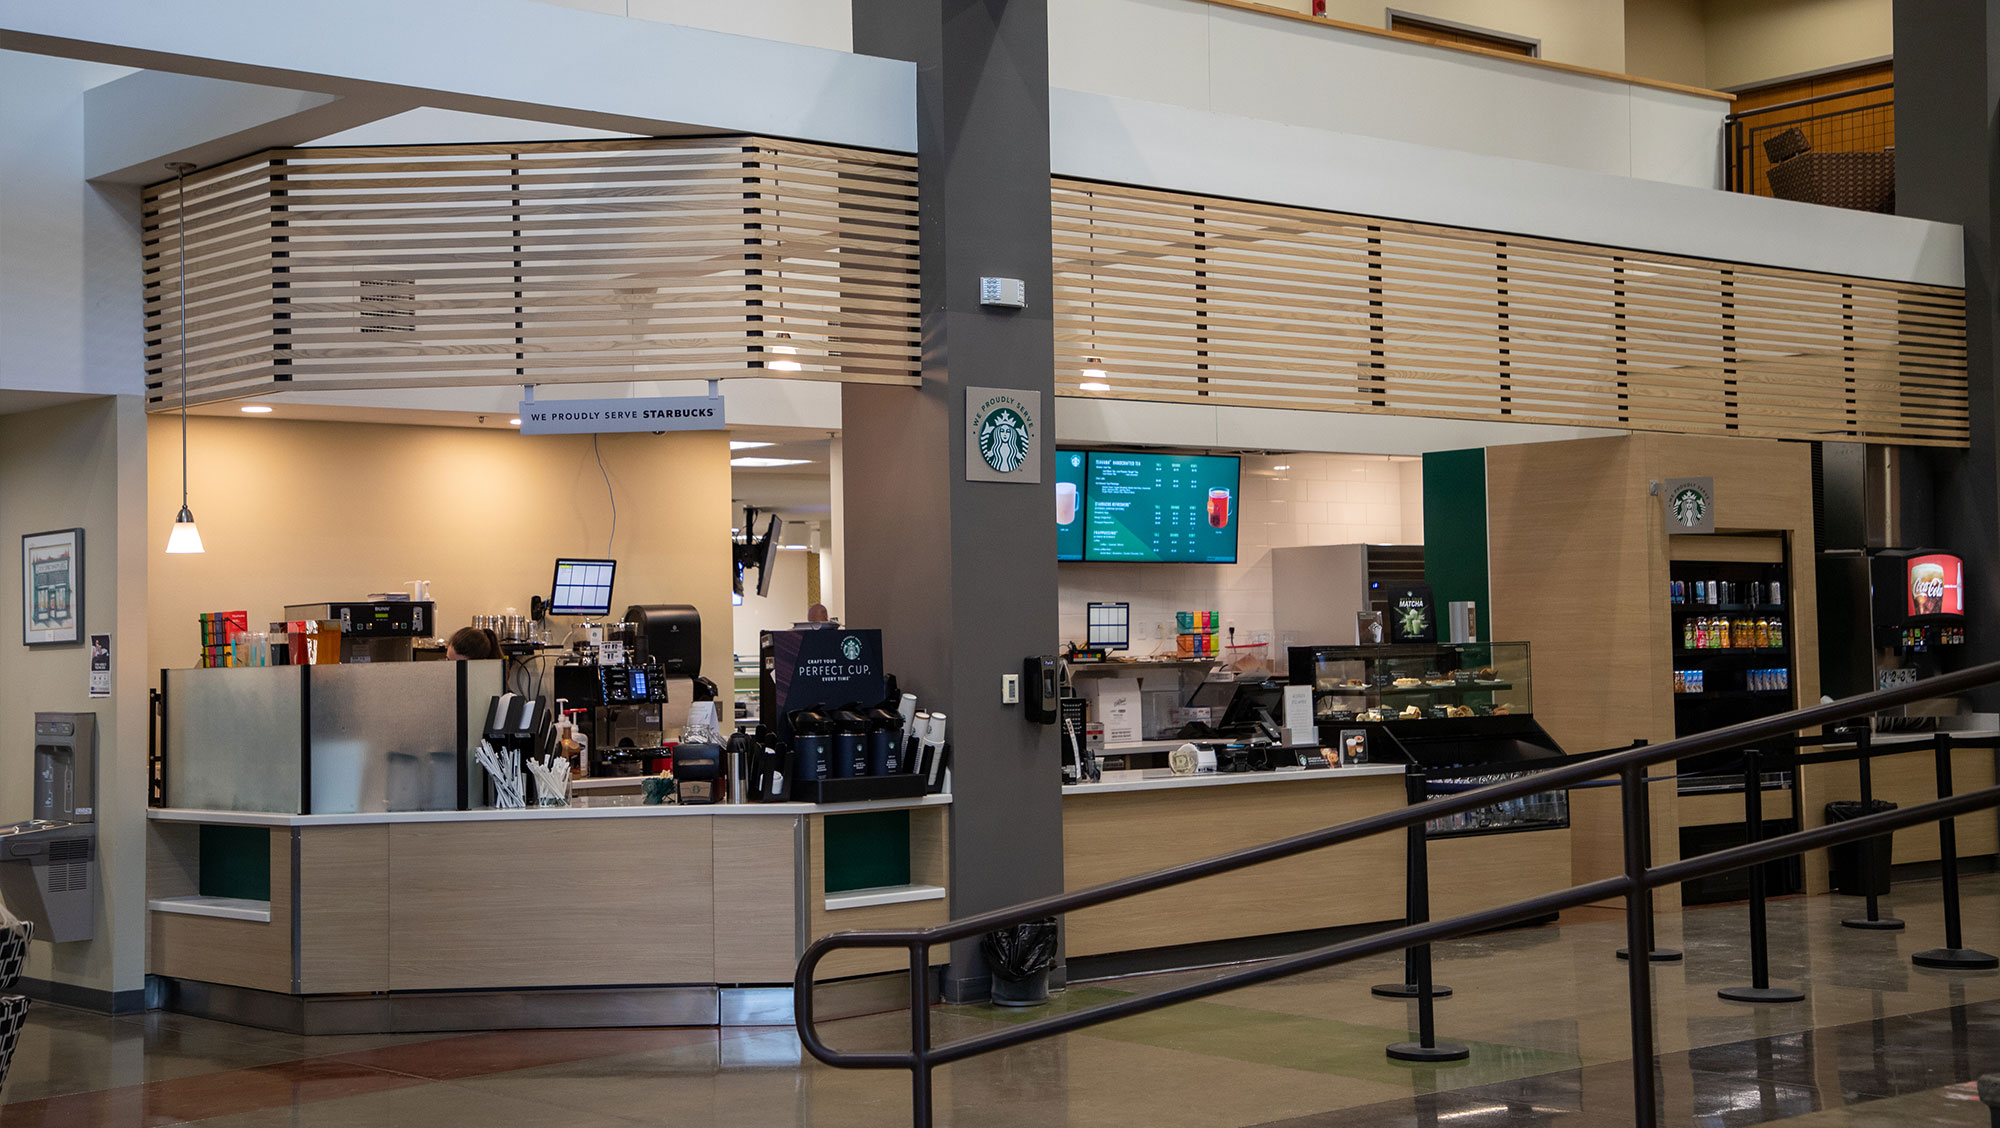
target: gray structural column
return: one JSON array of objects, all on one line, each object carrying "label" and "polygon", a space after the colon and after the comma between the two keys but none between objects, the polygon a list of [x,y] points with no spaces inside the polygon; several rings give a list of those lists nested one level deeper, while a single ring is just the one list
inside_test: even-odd
[{"label": "gray structural column", "polygon": [[[1965,242],[1967,349],[1971,443],[1969,450],[1934,450],[1906,460],[1904,542],[1954,551],[1966,559],[1967,663],[2000,660],[2000,434],[2000,387],[1996,387],[1996,294],[1994,220],[1996,202],[1996,108],[2000,100],[2000,4],[1992,0],[1894,0],[1897,210],[1902,215],[1962,225]],[[1979,708],[1994,709],[2000,699],[1988,689]]]},{"label": "gray structural column", "polygon": [[[920,168],[923,347],[921,389],[844,385],[842,404],[847,622],[884,630],[885,661],[926,708],[946,710],[955,755],[950,868],[953,915],[960,917],[1061,891],[1062,874],[1060,770],[1055,729],[1028,722],[1021,706],[1001,704],[1002,675],[1020,673],[1023,657],[1054,651],[1057,641],[1047,43],[1046,0],[853,0],[855,50],[916,62]],[[1038,394],[1039,483],[967,481],[968,387]],[[955,945],[944,987],[948,999],[980,998],[988,982],[975,942]],[[1027,307],[1008,311],[978,304],[982,275],[1024,280]]]}]

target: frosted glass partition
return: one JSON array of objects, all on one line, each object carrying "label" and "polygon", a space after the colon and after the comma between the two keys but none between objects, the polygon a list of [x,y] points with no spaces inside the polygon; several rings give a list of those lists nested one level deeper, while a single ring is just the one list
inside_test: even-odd
[{"label": "frosted glass partition", "polygon": [[[459,801],[460,732],[475,746],[488,702],[500,690],[502,663],[440,661],[167,671],[167,803],[179,807],[314,814],[455,809]],[[459,677],[465,678],[465,704],[459,700]]]},{"label": "frosted glass partition", "polygon": [[167,697],[163,728],[167,764],[165,788],[167,806],[190,808],[301,814],[303,667],[167,669],[162,676]]}]

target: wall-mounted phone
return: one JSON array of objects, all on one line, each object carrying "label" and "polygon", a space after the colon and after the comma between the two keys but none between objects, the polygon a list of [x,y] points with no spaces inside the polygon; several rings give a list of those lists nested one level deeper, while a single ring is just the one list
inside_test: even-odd
[{"label": "wall-mounted phone", "polygon": [[1052,655],[1029,656],[1023,660],[1023,704],[1028,718],[1031,722],[1054,725],[1057,721],[1060,692],[1060,659]]}]

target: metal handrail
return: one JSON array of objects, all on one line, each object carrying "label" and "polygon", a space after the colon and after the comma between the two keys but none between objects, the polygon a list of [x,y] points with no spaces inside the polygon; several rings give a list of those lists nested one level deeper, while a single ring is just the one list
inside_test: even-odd
[{"label": "metal handrail", "polygon": [[1770,123],[1751,120],[1830,102],[1894,90],[1893,81],[1808,97],[1728,114],[1723,120],[1727,137],[1730,189],[1739,192],[1753,192],[1755,187],[1751,180],[1752,153],[1755,135],[1761,131],[1775,130],[1781,126],[1802,125],[1894,105],[1893,93],[1884,101]]},{"label": "metal handrail", "polygon": [[[820,937],[803,952],[794,979],[795,1022],[802,1044],[817,1060],[842,1068],[908,1069],[912,1072],[913,1124],[929,1128],[931,1109],[930,1074],[939,1065],[1353,959],[1463,936],[1617,896],[1626,897],[1628,950],[1643,954],[1651,937],[1651,889],[1999,805],[2000,786],[1780,836],[1657,866],[1644,860],[1650,820],[1643,769],[1663,761],[1747,747],[1835,721],[2000,681],[2000,661],[1708,732],[1614,753],[1450,796],[1425,801],[1267,844],[922,928],[852,931]],[[1003,927],[1079,910],[1522,797],[1612,775],[1620,776],[1624,815],[1624,874],[1440,921],[1421,922],[1259,964],[1215,978],[1052,1016],[940,1046],[930,1045],[927,969],[929,948]],[[911,1047],[908,1051],[851,1053],[826,1047],[816,1028],[813,990],[817,968],[827,954],[846,948],[902,948],[910,955]],[[1640,1128],[1651,1128],[1657,1115],[1652,1068],[1651,981],[1646,959],[1630,959],[1635,1108]]]}]

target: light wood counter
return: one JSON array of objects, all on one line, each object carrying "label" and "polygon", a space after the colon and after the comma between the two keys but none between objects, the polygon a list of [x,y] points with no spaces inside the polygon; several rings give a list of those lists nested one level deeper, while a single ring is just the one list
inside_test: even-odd
[{"label": "light wood counter", "polygon": [[[789,985],[799,952],[818,935],[851,928],[921,926],[942,922],[948,907],[946,795],[912,800],[830,805],[605,806],[564,809],[306,816],[174,809],[153,810],[149,822],[150,973],[177,979],[295,996],[546,988]],[[888,813],[871,845],[908,838],[908,886],[828,890],[827,824],[862,813]],[[202,836],[216,827],[231,833],[234,850],[268,848],[268,899],[262,902],[202,889]],[[861,959],[822,968],[824,979],[887,969]]]}]

